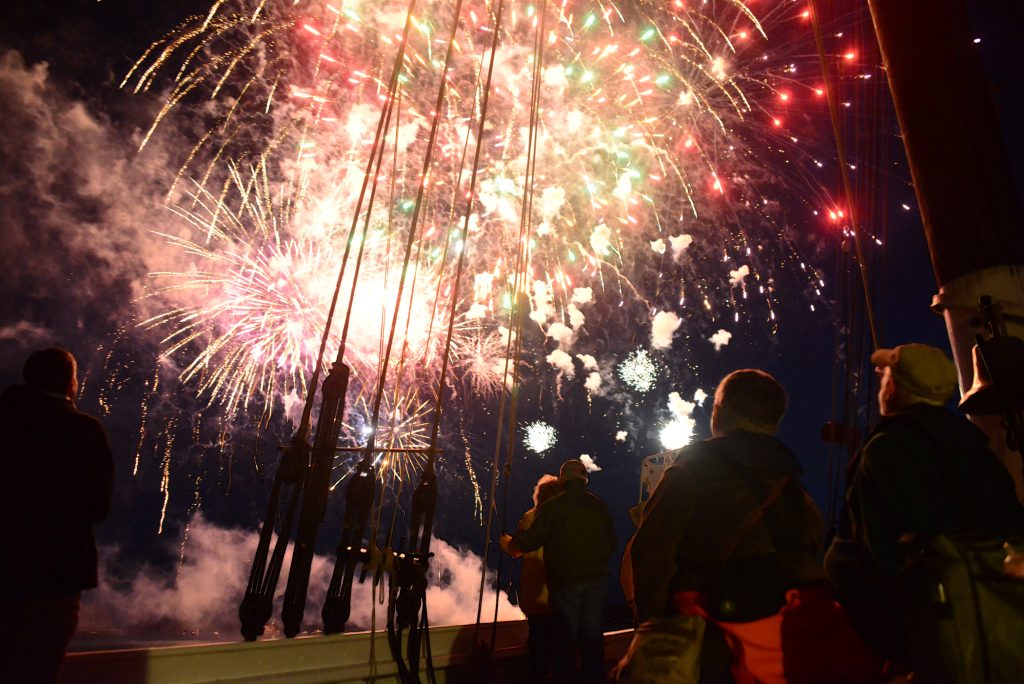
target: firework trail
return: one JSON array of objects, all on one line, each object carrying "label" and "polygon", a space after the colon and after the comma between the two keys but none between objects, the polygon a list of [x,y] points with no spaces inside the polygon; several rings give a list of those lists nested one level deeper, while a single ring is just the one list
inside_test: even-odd
[{"label": "firework trail", "polygon": [[[349,274],[341,292],[356,292],[346,357],[353,369],[349,438],[358,443],[395,305],[397,361],[389,375],[381,425],[396,426],[385,439],[398,447],[421,445],[426,408],[439,374],[449,302],[457,305],[450,382],[466,396],[492,399],[510,386],[506,360],[517,297],[529,306],[530,338],[523,367],[602,392],[602,365],[634,392],[645,393],[657,385],[657,352],[679,343],[681,321],[701,329],[700,343],[723,322],[762,319],[775,326],[776,270],[794,270],[811,291],[822,278],[798,255],[778,199],[807,184],[796,170],[805,155],[785,119],[796,103],[814,98],[814,87],[801,82],[792,56],[771,41],[799,30],[802,8],[791,2],[564,2],[510,4],[498,45],[484,140],[475,139],[493,19],[485,3],[466,3],[457,28],[442,112],[434,111],[451,20],[450,3],[430,1],[416,9],[399,74],[394,114],[384,132],[381,169],[358,281]],[[305,395],[380,113],[407,13],[404,2],[219,0],[153,44],[124,80],[133,91],[167,90],[163,106],[145,139],[183,116],[200,128],[167,192],[179,222],[161,233],[179,250],[181,265],[154,275],[146,325],[165,334],[164,353],[181,360],[181,378],[230,415],[256,408],[266,416],[283,398]],[[527,169],[535,53],[543,56],[532,202],[529,206],[525,294],[513,292]],[[591,330],[635,321],[647,311],[654,351],[599,348]],[[405,291],[396,304],[402,259],[420,180],[426,188]],[[468,151],[483,144],[476,195],[468,198]],[[425,179],[421,179],[428,127],[439,116],[437,143]],[[465,249],[469,279],[455,292],[454,263]],[[690,434],[677,417],[672,443]],[[339,347],[339,329],[331,329],[327,354]]]}]

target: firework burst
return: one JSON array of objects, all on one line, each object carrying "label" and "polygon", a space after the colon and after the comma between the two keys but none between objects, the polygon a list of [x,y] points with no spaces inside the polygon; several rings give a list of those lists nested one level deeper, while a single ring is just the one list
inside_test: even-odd
[{"label": "firework burst", "polygon": [[554,427],[542,421],[535,421],[526,425],[523,430],[523,437],[525,445],[528,449],[536,454],[542,454],[553,448],[557,442],[557,433]]},{"label": "firework burst", "polygon": [[657,382],[659,374],[657,365],[650,353],[644,349],[636,349],[628,354],[624,360],[617,366],[617,373],[619,377],[629,388],[641,393],[645,393],[653,389]]},{"label": "firework burst", "polygon": [[[796,136],[780,125],[780,91],[791,105],[801,91],[792,59],[769,41],[774,32],[789,33],[800,9],[791,3],[666,3],[629,0],[597,6],[574,2],[509,6],[493,56],[494,16],[471,2],[453,23],[449,2],[427,2],[411,17],[409,41],[402,44],[405,3],[334,4],[320,0],[220,0],[152,46],[124,81],[140,93],[170,80],[169,92],[146,140],[180,110],[205,124],[168,190],[191,234],[163,231],[189,266],[157,274],[153,297],[165,308],[146,322],[165,331],[165,354],[181,357],[182,378],[231,413],[256,399],[265,411],[283,396],[305,393],[347,240],[363,253],[358,277],[350,259],[342,286],[342,318],[352,324],[344,356],[353,368],[351,407],[376,389],[384,340],[394,334],[397,350],[382,389],[400,416],[416,415],[436,390],[452,301],[457,312],[449,382],[491,400],[511,384],[515,301],[529,307],[530,334],[544,338],[521,362],[535,371],[557,362],[557,378],[600,389],[599,369],[574,376],[570,346],[594,346],[587,330],[635,326],[635,311],[675,308],[696,326],[759,317],[775,326],[773,267],[791,268],[808,283],[821,278],[798,257],[775,195],[798,185],[775,170],[775,156],[798,163],[803,157]],[[641,394],[655,387],[659,370],[649,352],[638,348],[616,364],[616,376]],[[361,206],[368,232],[348,236],[371,150],[377,145],[383,161],[374,178],[375,204]],[[486,127],[478,140],[486,65],[494,57]],[[379,119],[401,44],[393,116]],[[480,145],[476,191],[469,193],[473,152]],[[332,326],[326,347],[330,359],[340,344],[340,331]],[[467,278],[455,281],[456,261],[464,254]],[[428,151],[426,133],[437,116],[436,144]],[[400,297],[396,287],[404,267],[408,282]],[[447,87],[439,110],[436,96],[443,77]],[[594,350],[613,363],[618,350]],[[451,61],[443,58],[449,37],[454,41]],[[360,439],[356,420],[348,436]]]}]

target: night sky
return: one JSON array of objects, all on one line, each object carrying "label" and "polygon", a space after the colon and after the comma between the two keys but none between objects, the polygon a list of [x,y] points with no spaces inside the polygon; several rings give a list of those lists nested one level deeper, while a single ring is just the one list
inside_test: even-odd
[{"label": "night sky", "polygon": [[[86,380],[80,408],[101,417],[110,434],[119,471],[114,512],[97,530],[111,584],[129,592],[142,574],[166,588],[188,545],[180,545],[187,521],[202,512],[200,549],[213,554],[211,539],[236,540],[230,531],[258,529],[275,466],[277,445],[288,437],[284,427],[235,426],[225,447],[209,437],[192,444],[189,425],[180,425],[170,456],[148,444],[140,453],[138,473],[132,476],[139,441],[140,403],[158,351],[151,340],[136,334],[129,312],[147,268],[135,241],[161,219],[161,207],[148,203],[167,181],[154,173],[154,154],[174,169],[184,151],[167,146],[139,161],[134,146],[158,103],[154,96],[132,96],[117,87],[124,74],[150,42],[191,14],[206,11],[209,1],[172,2],[15,0],[6,7],[0,33],[0,120],[4,128],[0,145],[0,337],[0,385],[17,383],[25,354],[40,345],[68,346],[79,358]],[[827,226],[806,221],[807,249],[830,283],[815,313],[801,296],[780,304],[779,316],[787,321],[774,336],[756,328],[742,330],[722,352],[699,359],[701,387],[711,394],[718,378],[739,367],[760,367],[776,375],[790,393],[790,406],[779,435],[805,464],[805,484],[824,511],[828,509],[829,449],[818,437],[826,421],[854,418],[861,429],[874,418],[865,406],[846,408],[844,356],[866,364],[864,321],[860,314],[846,315],[861,295],[837,292],[839,282],[855,283],[852,258]],[[885,97],[877,104],[843,115],[853,157],[868,146],[857,139],[858,116],[877,116],[872,162],[885,165],[869,177],[884,188],[865,189],[886,198],[871,214],[869,230],[885,235],[885,247],[868,250],[881,343],[888,346],[916,340],[949,349],[942,319],[927,309],[936,288],[891,105]],[[551,417],[549,396],[524,392],[521,420],[543,416],[559,428],[560,446],[542,459],[517,459],[509,495],[508,526],[529,506],[529,494],[539,473],[556,471],[562,459],[590,452],[604,469],[591,478],[591,488],[613,508],[621,546],[631,533],[626,509],[637,502],[640,457],[659,450],[655,427],[645,431],[644,417],[662,398],[636,402],[628,416],[609,400],[571,401],[562,415]],[[1014,1],[969,0],[972,21],[1020,195],[1024,196],[1024,138],[1017,37],[1024,11]],[[472,520],[472,501],[465,486],[442,492],[444,505],[437,536],[479,554],[483,532]],[[864,70],[882,79],[865,6],[852,1],[828,3],[862,44]],[[160,617],[95,623],[115,634],[119,625],[144,625],[161,638],[189,635],[182,625]],[[333,548],[342,497],[337,493],[320,534],[320,552]],[[233,611],[212,627],[186,624],[204,639],[234,623]],[[827,120],[822,117],[821,157],[834,163]],[[166,497],[160,486],[166,471],[171,480],[162,535],[157,532]],[[697,437],[707,436],[709,411],[697,408]],[[833,169],[821,182],[838,197],[839,179]],[[621,445],[606,437],[625,427],[635,436]],[[876,390],[862,383],[852,401],[863,404]],[[476,446],[484,463],[494,439],[480,436]],[[869,368],[848,369],[870,380]],[[638,326],[633,335],[641,342],[648,333]],[[668,363],[694,363],[668,355]],[[846,455],[833,450],[834,466]],[[482,424],[491,418],[476,415],[470,420]],[[451,468],[466,472],[456,459]]]}]

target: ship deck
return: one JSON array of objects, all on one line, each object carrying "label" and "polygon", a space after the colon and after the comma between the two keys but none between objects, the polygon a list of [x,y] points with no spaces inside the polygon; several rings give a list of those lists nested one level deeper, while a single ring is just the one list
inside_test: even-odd
[{"label": "ship deck", "polygon": [[[249,682],[315,684],[374,681],[383,684],[399,681],[385,633],[360,632],[328,636],[316,636],[261,641],[85,652],[69,654],[61,680],[62,684],[197,684],[211,682],[245,683]],[[526,647],[527,625],[525,621],[498,622],[490,667],[482,666],[475,625],[430,628],[430,637],[437,682],[491,682],[495,684],[524,681],[527,670]],[[610,665],[624,654],[632,636],[632,629],[605,633],[605,658]],[[491,624],[480,626],[480,638],[490,640]],[[428,681],[422,670],[421,664],[421,680]]]}]

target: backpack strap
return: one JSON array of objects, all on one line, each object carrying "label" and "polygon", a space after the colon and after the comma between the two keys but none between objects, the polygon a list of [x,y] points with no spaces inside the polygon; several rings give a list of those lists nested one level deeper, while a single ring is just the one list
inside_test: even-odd
[{"label": "backpack strap", "polygon": [[791,480],[793,476],[786,474],[770,488],[768,493],[755,511],[754,515],[735,539],[728,546],[719,566],[723,565],[731,559],[742,540],[752,531],[754,527],[762,521],[766,512],[775,502],[780,497],[784,490]]}]

